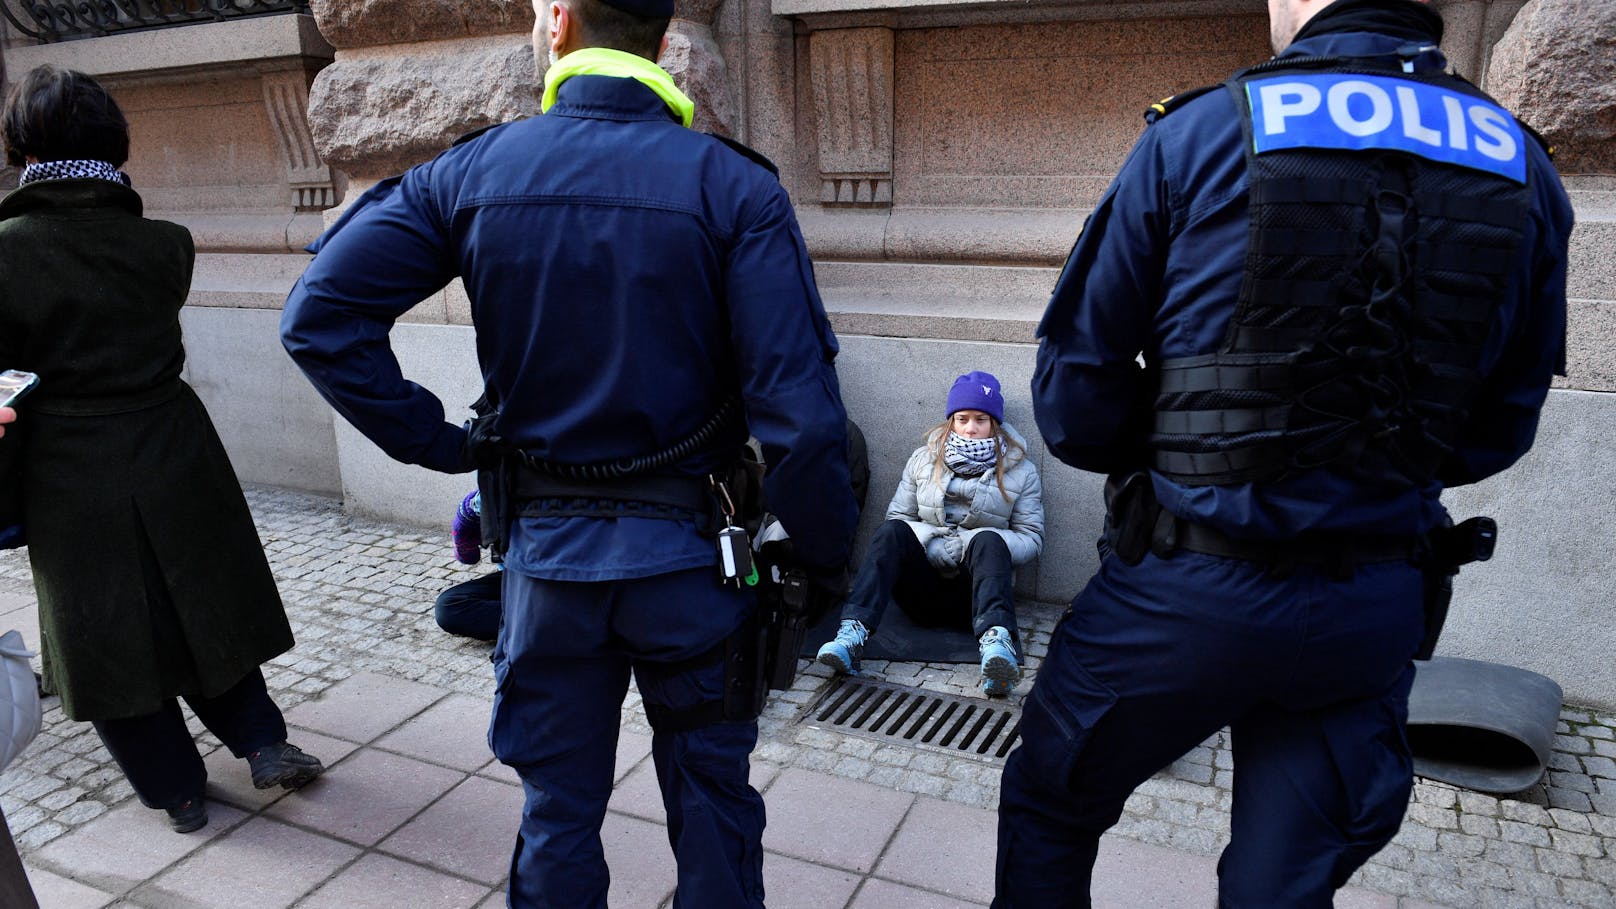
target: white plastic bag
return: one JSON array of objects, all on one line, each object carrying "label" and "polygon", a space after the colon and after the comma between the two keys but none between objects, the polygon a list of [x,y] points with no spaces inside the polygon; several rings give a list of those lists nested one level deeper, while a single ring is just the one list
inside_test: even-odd
[{"label": "white plastic bag", "polygon": [[0,771],[4,770],[15,757],[20,754],[39,732],[42,716],[36,679],[29,661],[35,654],[26,649],[20,632],[13,630],[0,636]]}]

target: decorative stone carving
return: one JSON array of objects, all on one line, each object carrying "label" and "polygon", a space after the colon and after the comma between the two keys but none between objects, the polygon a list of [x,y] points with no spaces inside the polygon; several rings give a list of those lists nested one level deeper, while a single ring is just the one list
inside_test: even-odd
[{"label": "decorative stone carving", "polygon": [[1557,164],[1564,173],[1609,173],[1616,168],[1616,16],[1616,4],[1606,0],[1531,0],[1519,13],[1493,51],[1486,87],[1519,117],[1540,131],[1557,149]]},{"label": "decorative stone carving", "polygon": [[321,71],[310,90],[310,124],[316,148],[324,160],[356,177],[379,177],[397,173],[442,151],[457,137],[475,129],[538,113],[534,59],[530,43],[523,36],[501,41],[446,42],[412,47],[407,55],[341,59]]},{"label": "decorative stone carving", "polygon": [[292,193],[292,203],[295,211],[318,211],[335,206],[338,202],[337,191],[330,168],[324,163],[315,147],[309,126],[308,109],[309,74],[301,69],[263,74],[263,90],[268,116],[287,167],[287,180]]},{"label": "decorative stone carving", "polygon": [[726,64],[712,31],[713,18],[719,5],[718,0],[677,0],[675,14],[668,31],[668,46],[658,62],[674,79],[676,84],[695,104],[693,128],[733,137],[737,116]]},{"label": "decorative stone carving", "polygon": [[890,29],[875,27],[815,31],[810,38],[811,75],[817,126],[817,139],[822,202],[827,204],[889,206],[892,202],[893,136],[893,34]]},{"label": "decorative stone carving", "polygon": [[533,10],[530,0],[312,0],[311,9],[321,32],[332,45],[339,48],[365,47],[450,38],[503,34],[530,31],[533,23]]}]

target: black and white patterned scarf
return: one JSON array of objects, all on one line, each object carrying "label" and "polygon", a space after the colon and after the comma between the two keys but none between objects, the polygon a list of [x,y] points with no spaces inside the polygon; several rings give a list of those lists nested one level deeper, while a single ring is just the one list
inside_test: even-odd
[{"label": "black and white patterned scarf", "polygon": [[106,180],[119,183],[127,187],[132,185],[128,176],[109,163],[97,160],[61,160],[28,164],[24,169],[17,185],[24,186],[30,183],[48,180],[93,178]]},{"label": "black and white patterned scarf", "polygon": [[946,449],[944,456],[946,466],[957,475],[968,477],[974,477],[982,475],[995,466],[1001,447],[998,439],[994,437],[983,439],[969,439],[949,430],[945,445]]}]

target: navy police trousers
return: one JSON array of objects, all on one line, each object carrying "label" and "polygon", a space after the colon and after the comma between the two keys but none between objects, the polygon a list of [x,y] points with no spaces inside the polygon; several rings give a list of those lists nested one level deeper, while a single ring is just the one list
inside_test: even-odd
[{"label": "navy police trousers", "polygon": [[[489,734],[493,754],[520,775],[527,799],[512,860],[509,905],[515,909],[599,909],[606,906],[609,878],[599,833],[613,785],[620,712],[632,671],[643,701],[680,709],[722,697],[722,662],[686,669],[673,664],[692,660],[722,641],[756,606],[753,592],[719,585],[714,568],[702,568],[638,579],[583,583],[538,580],[505,570],[503,623],[493,656],[497,688]],[[678,868],[674,906],[680,909],[761,909],[763,902],[761,837],[765,820],[763,798],[748,784],[749,757],[757,739],[756,721],[717,724],[683,733],[655,732],[652,749]]]},{"label": "navy police trousers", "polygon": [[1218,864],[1220,906],[1229,909],[1329,909],[1334,890],[1397,832],[1413,783],[1405,729],[1412,656],[1423,635],[1420,572],[1403,562],[1367,564],[1343,582],[1304,566],[1281,578],[1254,563],[1178,551],[1165,560],[1151,555],[1132,568],[1109,556],[1058,627],[1024,708],[1021,747],[1011,754],[1002,779],[995,909],[1057,909],[1090,906],[1090,880],[1101,834],[1117,821],[1133,789],[1226,725],[1231,728],[1234,771],[1231,838]]}]

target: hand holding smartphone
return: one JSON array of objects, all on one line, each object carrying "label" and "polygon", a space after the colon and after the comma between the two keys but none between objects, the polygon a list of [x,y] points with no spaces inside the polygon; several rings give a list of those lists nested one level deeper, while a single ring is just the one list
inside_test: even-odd
[{"label": "hand holding smartphone", "polygon": [[0,406],[11,406],[15,404],[37,387],[40,378],[34,373],[17,370],[6,370],[0,373]]}]

